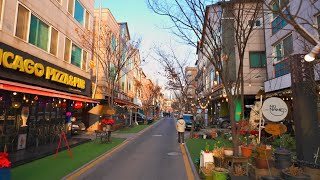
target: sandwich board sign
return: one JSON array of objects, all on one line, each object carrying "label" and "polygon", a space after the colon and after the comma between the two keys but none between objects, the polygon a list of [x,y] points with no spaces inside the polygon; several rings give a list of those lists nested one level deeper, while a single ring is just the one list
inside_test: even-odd
[{"label": "sandwich board sign", "polygon": [[277,122],[281,121],[287,116],[288,112],[288,107],[286,103],[281,99],[276,97],[272,97],[265,100],[262,107],[262,113],[266,119],[273,122]]}]

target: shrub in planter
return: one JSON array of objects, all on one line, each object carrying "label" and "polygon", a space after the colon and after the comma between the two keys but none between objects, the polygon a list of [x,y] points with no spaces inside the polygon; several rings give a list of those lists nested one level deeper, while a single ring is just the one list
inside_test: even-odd
[{"label": "shrub in planter", "polygon": [[212,173],[213,173],[213,179],[216,180],[227,180],[228,178],[229,171],[228,170],[224,168],[217,167],[215,168],[214,169]]},{"label": "shrub in planter", "polygon": [[282,171],[282,173],[284,180],[311,180],[311,176],[304,173],[303,172],[301,168],[297,167],[294,167],[293,165],[289,167],[290,168],[284,169]]}]

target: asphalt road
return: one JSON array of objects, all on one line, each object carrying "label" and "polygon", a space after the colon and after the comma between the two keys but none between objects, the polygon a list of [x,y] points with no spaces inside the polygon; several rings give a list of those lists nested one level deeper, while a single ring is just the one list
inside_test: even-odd
[{"label": "asphalt road", "polygon": [[177,135],[175,127],[175,121],[171,118],[165,118],[141,135],[130,142],[113,154],[105,159],[100,163],[81,174],[77,179],[96,180],[164,180],[186,180],[188,179],[180,147],[177,141]]}]

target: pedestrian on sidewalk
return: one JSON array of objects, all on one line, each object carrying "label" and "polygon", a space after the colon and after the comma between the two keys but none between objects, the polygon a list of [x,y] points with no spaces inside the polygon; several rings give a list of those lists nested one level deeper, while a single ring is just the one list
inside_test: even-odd
[{"label": "pedestrian on sidewalk", "polygon": [[180,143],[184,144],[184,137],[185,127],[186,125],[184,120],[182,116],[181,116],[176,123],[176,129],[178,133],[178,143]]}]

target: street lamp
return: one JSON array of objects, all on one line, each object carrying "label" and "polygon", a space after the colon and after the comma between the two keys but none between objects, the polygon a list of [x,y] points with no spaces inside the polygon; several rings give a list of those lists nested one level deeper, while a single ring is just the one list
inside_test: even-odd
[{"label": "street lamp", "polygon": [[306,60],[304,61],[310,62],[314,61],[316,56],[320,53],[320,43],[318,43],[311,51],[309,54],[305,55],[304,59]]}]

